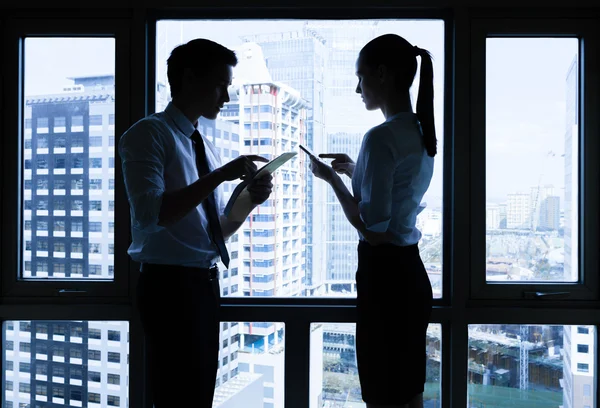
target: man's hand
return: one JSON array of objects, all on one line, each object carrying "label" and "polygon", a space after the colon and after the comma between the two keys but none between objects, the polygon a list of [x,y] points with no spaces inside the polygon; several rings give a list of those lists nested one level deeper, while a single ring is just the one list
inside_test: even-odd
[{"label": "man's hand", "polygon": [[331,163],[332,168],[339,174],[343,174],[351,178],[352,178],[353,172],[355,168],[355,164],[353,160],[346,154],[336,153],[325,153],[323,154],[319,154],[319,158],[327,158],[334,159]]},{"label": "man's hand", "polygon": [[220,173],[225,181],[231,181],[237,179],[245,179],[252,176],[257,171],[257,167],[255,161],[267,163],[270,160],[258,155],[242,155],[219,168],[215,170]]},{"label": "man's hand", "polygon": [[257,205],[261,204],[267,200],[270,195],[272,191],[273,186],[272,181],[272,175],[266,173],[266,175],[253,179],[248,185],[247,189],[250,195],[252,203]]}]

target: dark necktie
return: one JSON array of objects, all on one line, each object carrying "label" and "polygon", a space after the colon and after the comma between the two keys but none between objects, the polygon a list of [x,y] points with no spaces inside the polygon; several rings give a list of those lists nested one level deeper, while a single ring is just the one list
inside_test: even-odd
[{"label": "dark necktie", "polygon": [[[204,207],[209,223],[209,229],[212,234],[212,238],[217,247],[221,260],[227,269],[229,265],[229,257],[222,232],[216,205],[214,192],[211,192],[207,198],[203,202]],[[195,130],[191,137],[194,144],[196,156],[196,162],[198,173],[200,178],[209,173],[208,161],[206,155],[204,142],[198,130]]]}]

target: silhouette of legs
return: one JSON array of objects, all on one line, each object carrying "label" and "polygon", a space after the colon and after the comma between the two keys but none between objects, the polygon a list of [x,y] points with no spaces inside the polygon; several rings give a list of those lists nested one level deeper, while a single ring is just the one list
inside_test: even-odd
[{"label": "silhouette of legs", "polygon": [[[426,352],[426,334],[432,307],[432,289],[417,246],[402,247],[391,245],[372,246],[365,242],[360,242],[358,250],[357,295],[356,351],[358,373],[363,400],[367,403],[367,408],[423,408],[422,395],[426,378],[427,357]],[[390,327],[398,328],[397,334],[391,336],[387,335],[385,329]],[[390,349],[382,349],[381,344],[386,341],[393,343],[394,347]]]},{"label": "silhouette of legs", "polygon": [[149,369],[149,384],[155,408],[178,408],[183,407],[212,408],[218,362],[219,334],[219,311],[220,301],[218,280],[210,281],[196,272],[180,273],[169,269],[168,273],[159,273],[159,271],[143,272],[138,282],[137,300],[146,340],[146,359]]}]

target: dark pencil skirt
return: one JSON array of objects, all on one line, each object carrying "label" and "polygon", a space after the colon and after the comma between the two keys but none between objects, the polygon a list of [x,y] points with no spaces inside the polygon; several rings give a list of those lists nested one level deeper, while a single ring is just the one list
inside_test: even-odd
[{"label": "dark pencil skirt", "polygon": [[390,244],[373,246],[361,240],[358,246],[357,297],[356,352],[358,371],[363,400],[367,403],[386,405],[405,404],[424,391],[424,385],[426,377],[426,333],[432,309],[432,288],[416,244],[403,247]]}]

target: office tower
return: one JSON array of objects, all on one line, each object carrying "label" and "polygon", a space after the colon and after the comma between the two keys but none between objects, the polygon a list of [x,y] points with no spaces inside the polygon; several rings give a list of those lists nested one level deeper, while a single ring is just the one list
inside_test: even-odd
[{"label": "office tower", "polygon": [[[335,153],[345,153],[356,160],[364,133],[371,127],[381,122],[381,117],[373,112],[367,112],[360,98],[355,92],[357,81],[355,73],[355,62],[361,48],[378,34],[378,23],[374,21],[333,21],[311,21],[305,27],[324,39],[327,50],[325,69],[325,97],[327,108],[325,115],[325,151]],[[355,276],[357,261],[356,248],[358,236],[356,231],[347,220],[331,188],[326,189],[326,223],[328,227],[326,245],[326,283],[328,295],[341,294],[355,294]],[[350,179],[344,176],[348,186]]]},{"label": "office tower", "polygon": [[500,209],[498,204],[492,203],[486,203],[486,229],[489,230],[500,229]]},{"label": "office tower", "polygon": [[[306,159],[303,155],[298,155],[282,166],[274,175],[273,181],[274,187],[270,199],[255,209],[242,228],[244,237],[243,267],[245,296],[297,296],[303,294],[304,262],[303,241],[305,237],[305,199],[305,176],[302,165]],[[298,92],[285,84],[270,80],[259,45],[246,42],[237,52],[241,60],[237,70],[232,98],[224,112],[236,111],[240,116],[222,116],[223,120],[239,123],[243,141],[243,154],[257,154],[270,159],[288,151],[298,151],[298,144],[303,143],[306,129],[306,111],[307,103]]]},{"label": "office tower", "polygon": [[579,222],[577,209],[579,193],[578,163],[579,159],[578,151],[579,143],[579,94],[578,57],[575,56],[567,74],[566,81],[566,118],[564,164],[565,175],[564,204],[564,280],[576,280],[578,275],[578,264],[572,260],[578,260],[578,244]]},{"label": "office tower", "polygon": [[531,211],[531,195],[526,193],[508,193],[507,218],[507,229],[530,229]]},{"label": "office tower", "polygon": [[66,321],[45,321],[5,321],[4,330],[7,349],[2,363],[5,368],[5,391],[2,407],[13,407],[26,406],[38,408],[51,408],[67,406],[97,408],[108,406],[115,407],[128,407],[129,349],[128,322]]},{"label": "office tower", "polygon": [[25,109],[24,144],[24,277],[61,277],[109,279],[113,277],[114,225],[114,76],[73,78],[74,85],[61,94],[27,97]]},{"label": "office tower", "polygon": [[[112,279],[114,275],[113,261],[115,144],[114,121],[114,75],[71,78],[74,84],[53,95],[26,96],[24,131],[24,252],[24,278],[77,278]],[[31,322],[28,336],[33,336],[31,341],[17,344],[24,335],[17,329],[15,333],[15,350],[40,348],[43,352],[29,355],[15,354],[17,361],[31,360],[31,369],[58,373],[57,379],[73,386],[73,399],[69,387],[56,389],[56,406],[62,406],[61,398],[75,407],[80,390],[84,403],[126,407],[127,353],[115,354],[122,351],[122,345],[115,348],[115,341],[128,345],[128,325],[124,322],[41,322]],[[239,127],[229,122],[200,120],[199,128],[220,150],[224,162],[238,156],[241,149]],[[217,385],[223,385],[238,374],[239,325],[223,323],[222,342]],[[239,256],[242,246],[237,233],[227,241],[231,257],[230,270],[221,270],[221,288],[224,296],[241,294],[241,276],[239,272]],[[89,361],[89,367],[78,371],[59,368],[61,356],[51,357],[56,353],[65,353],[61,361]],[[246,392],[252,392],[253,376],[236,379],[236,392],[251,401]],[[32,397],[37,402],[43,397],[43,384],[28,382]],[[219,391],[220,401],[231,401],[231,385]],[[224,183],[221,187],[227,199],[234,183]],[[114,365],[117,360],[121,362],[118,370],[107,371],[107,364]],[[48,401],[52,400],[52,384],[47,384]],[[94,361],[101,361],[101,371],[93,370]],[[81,331],[89,341],[82,346]],[[28,388],[15,383],[15,390]],[[45,339],[49,334],[56,342]],[[119,384],[114,376],[119,375]]]},{"label": "office tower", "polygon": [[[567,73],[566,82],[566,118],[564,163],[565,175],[564,220],[564,279],[568,281],[577,279],[578,271],[578,213],[577,209],[579,192],[578,167],[579,157],[578,153],[579,141],[579,92],[578,57],[576,54]],[[595,326],[564,326],[563,337],[563,378],[561,382],[563,389],[563,408],[583,408],[595,406],[596,384],[594,380],[595,366],[595,354],[596,330]]]},{"label": "office tower", "polygon": [[[50,95],[26,96],[24,113],[23,230],[23,278],[94,279],[112,279],[114,275],[114,118],[114,75],[69,78],[74,82],[58,93]],[[127,406],[128,390],[128,322],[67,321],[22,321],[4,323],[5,334],[9,349],[3,359],[7,384],[4,406],[27,404],[33,407],[84,406]]]},{"label": "office tower", "polygon": [[558,230],[560,221],[560,197],[556,196],[548,196],[541,200],[540,206],[539,217],[538,229],[549,230]]},{"label": "office tower", "polygon": [[[305,236],[305,187],[304,156],[298,155],[278,169],[273,176],[273,191],[269,199],[254,210],[241,228],[243,250],[241,254],[242,296],[299,296],[304,294],[305,261],[303,247]],[[304,143],[306,131],[306,113],[308,104],[297,91],[285,84],[271,80],[261,49],[256,43],[245,43],[235,50],[240,61],[236,69],[230,101],[219,118],[239,126],[243,146],[241,154],[258,154],[271,160],[286,151],[298,151],[298,144]],[[263,374],[264,407],[283,407],[284,400],[282,379],[284,375],[284,355],[283,351],[284,327],[282,323],[260,322],[243,322],[240,331],[239,371],[244,373]]]},{"label": "office tower", "polygon": [[[326,149],[324,133],[324,75],[327,54],[325,40],[312,30],[305,26],[303,30],[270,34],[257,35],[244,37],[244,42],[255,42],[261,47],[269,73],[274,81],[283,83],[298,91],[303,99],[307,101],[307,111],[305,144],[315,152],[324,152]],[[306,177],[306,241],[305,246],[306,256],[306,278],[305,282],[306,296],[316,296],[324,294],[326,262],[325,244],[326,238],[326,207],[324,202],[327,190],[326,184],[314,178],[312,172],[305,165]]]},{"label": "office tower", "polygon": [[595,326],[563,326],[563,377],[560,382],[563,389],[563,408],[583,408],[595,406],[596,387],[594,378],[595,368],[595,352],[596,330]]}]

